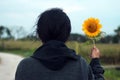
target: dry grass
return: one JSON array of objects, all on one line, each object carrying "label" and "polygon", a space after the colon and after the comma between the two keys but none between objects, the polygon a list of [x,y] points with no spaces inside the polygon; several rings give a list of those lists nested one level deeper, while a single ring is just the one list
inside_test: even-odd
[{"label": "dry grass", "polygon": [[[102,62],[110,64],[119,64],[120,62],[120,44],[96,44],[96,45],[100,50],[102,55],[101,55],[102,57],[101,58]],[[24,52],[28,55],[25,56],[28,56],[32,54],[36,48],[37,48],[43,44],[39,41],[16,41],[11,40],[7,41],[4,41],[4,49],[8,51],[10,50],[17,51],[18,54],[20,50],[23,54]],[[84,57],[89,61],[89,58],[88,57],[90,53],[91,49],[93,46],[94,45],[85,45],[82,43],[81,43],[74,41],[70,41],[65,44],[70,48],[75,50],[78,55],[82,55]],[[2,49],[1,43],[2,44],[0,40],[0,48]]]},{"label": "dry grass", "polygon": [[[9,41],[4,41],[4,48],[7,49],[12,50],[10,49],[15,49],[28,50],[34,49],[40,46],[41,44],[42,46],[42,43],[38,41],[20,41],[8,40]],[[3,44],[1,42],[0,40],[0,44],[1,44]],[[0,46],[1,47],[3,46],[0,45]]]}]

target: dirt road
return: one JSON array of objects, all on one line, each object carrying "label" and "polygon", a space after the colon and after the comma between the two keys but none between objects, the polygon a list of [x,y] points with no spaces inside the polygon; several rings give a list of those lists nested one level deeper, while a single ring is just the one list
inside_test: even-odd
[{"label": "dirt road", "polygon": [[16,70],[18,64],[23,58],[21,56],[15,55],[8,53],[4,53],[0,52],[0,80],[14,80],[14,78]]}]

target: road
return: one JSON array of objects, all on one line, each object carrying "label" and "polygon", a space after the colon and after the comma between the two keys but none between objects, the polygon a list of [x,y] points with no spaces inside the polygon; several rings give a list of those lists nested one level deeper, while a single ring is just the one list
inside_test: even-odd
[{"label": "road", "polygon": [[18,64],[23,58],[21,56],[15,55],[8,53],[4,53],[0,52],[0,80],[14,80],[16,69]]}]

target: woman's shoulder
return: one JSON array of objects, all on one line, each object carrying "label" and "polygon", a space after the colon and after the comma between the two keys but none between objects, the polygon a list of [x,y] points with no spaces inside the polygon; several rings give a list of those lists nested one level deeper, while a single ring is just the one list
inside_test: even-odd
[{"label": "woman's shoulder", "polygon": [[23,63],[26,62],[24,63],[31,61],[33,61],[33,58],[31,57],[27,57],[23,59],[19,62]]},{"label": "woman's shoulder", "polygon": [[80,63],[87,64],[87,62],[85,58],[81,56],[78,56],[78,61],[79,59]]},{"label": "woman's shoulder", "polygon": [[34,64],[38,62],[37,60],[31,57],[26,57],[28,58],[24,58],[24,59],[20,61],[19,66],[23,66],[30,65],[34,63]]},{"label": "woman's shoulder", "polygon": [[84,57],[80,56],[79,58],[78,56],[78,61],[79,65],[81,68],[83,70],[87,72],[89,68],[89,64],[88,63]]}]

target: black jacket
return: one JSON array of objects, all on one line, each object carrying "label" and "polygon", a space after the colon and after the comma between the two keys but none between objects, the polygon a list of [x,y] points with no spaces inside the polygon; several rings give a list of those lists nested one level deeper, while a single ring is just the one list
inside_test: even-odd
[{"label": "black jacket", "polygon": [[19,65],[18,66],[16,73],[15,80],[104,80],[103,75],[104,71],[102,67],[100,66],[99,59],[93,59],[89,66],[86,62],[85,59],[80,56],[76,55],[75,51],[68,48],[66,46],[63,42],[57,41],[49,41],[39,48],[34,52],[33,56],[32,56],[21,61]]}]

